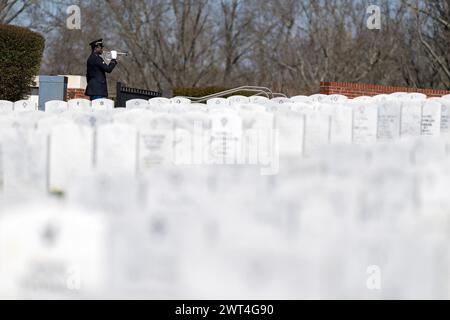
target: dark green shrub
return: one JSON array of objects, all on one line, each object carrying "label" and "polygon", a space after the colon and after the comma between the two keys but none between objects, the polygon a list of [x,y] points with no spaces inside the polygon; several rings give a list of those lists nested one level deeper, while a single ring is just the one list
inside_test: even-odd
[{"label": "dark green shrub", "polygon": [[[199,97],[201,97],[228,90],[229,88],[222,87],[216,86],[212,86],[210,87],[206,87],[184,88],[175,88],[173,91],[173,95],[176,96]],[[236,95],[251,96],[255,94],[255,92],[244,91],[234,92],[233,94],[224,96],[225,98],[232,95]]]},{"label": "dark green shrub", "polygon": [[41,35],[26,28],[9,25],[0,24],[0,100],[18,101],[22,99],[30,92],[30,88],[33,84],[34,77],[38,74],[43,53],[45,41]]}]

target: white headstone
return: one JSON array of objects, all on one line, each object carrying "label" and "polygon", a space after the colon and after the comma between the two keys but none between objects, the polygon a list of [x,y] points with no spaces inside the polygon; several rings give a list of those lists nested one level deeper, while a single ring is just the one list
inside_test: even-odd
[{"label": "white headstone", "polygon": [[208,100],[207,99],[207,104],[208,108],[217,107],[222,107],[228,105],[227,99],[223,98],[213,98]]},{"label": "white headstone", "polygon": [[[137,298],[169,298],[181,294],[184,282],[183,278],[184,272],[182,268],[183,254],[182,246],[185,227],[192,229],[188,220],[175,215],[183,211],[183,206],[168,200],[167,204],[162,205],[150,215],[140,215],[132,220],[128,219],[124,221],[118,226],[113,247],[115,260],[112,264],[114,268],[111,281],[115,288],[120,288],[117,294],[118,298],[130,297]],[[171,191],[164,194],[166,199],[172,195],[174,187],[164,185],[163,189],[168,187]],[[158,187],[164,179],[160,180],[152,179]],[[148,194],[147,199],[155,198],[154,194]],[[174,193],[179,195],[178,199],[184,197],[180,193]],[[129,250],[130,246],[134,249]]]},{"label": "white headstone", "polygon": [[314,103],[305,103],[297,102],[290,106],[290,109],[297,112],[304,113],[314,111],[316,110],[316,104]]},{"label": "white headstone", "polygon": [[[38,121],[37,119],[29,118],[18,116],[16,114],[12,114],[10,115],[6,115],[0,116],[0,128],[9,129],[11,128],[25,130],[23,131],[34,130],[36,127],[36,122]],[[22,113],[20,114],[24,113],[26,112],[20,112]]]},{"label": "white headstone", "polygon": [[11,112],[11,115],[1,115],[0,118],[0,129],[8,129],[19,126],[19,124],[17,119]]},{"label": "white headstone", "polygon": [[332,94],[327,97],[326,102],[330,103],[339,104],[344,104],[348,101],[348,97],[347,97],[343,95],[336,94]]},{"label": "white headstone", "polygon": [[377,140],[382,141],[391,140],[399,138],[400,134],[401,103],[397,100],[388,99],[380,104],[379,103],[378,112]]},{"label": "white headstone", "polygon": [[40,110],[35,110],[37,111],[30,111],[22,112],[19,114],[15,114],[16,118],[27,120],[29,120],[35,123],[35,124],[40,120],[52,116]]},{"label": "white headstone", "polygon": [[126,124],[115,123],[111,124],[102,125],[97,128],[96,141],[96,149],[95,166],[98,172],[107,175],[133,175],[136,173],[137,157],[137,132],[136,128]]},{"label": "white headstone", "polygon": [[239,95],[234,95],[227,98],[227,101],[229,105],[237,105],[242,104],[249,103],[249,98],[245,96]]},{"label": "white headstone", "polygon": [[309,156],[314,154],[317,150],[330,142],[331,117],[329,115],[317,112],[311,112],[305,114],[305,129],[303,147],[304,145],[304,155]]},{"label": "white headstone", "polygon": [[128,110],[126,108],[124,112],[120,112],[113,115],[113,122],[116,123],[124,123],[132,125],[137,125],[143,118],[147,118],[151,117],[154,113],[148,109],[134,109]]},{"label": "white headstone", "polygon": [[96,99],[91,102],[93,111],[94,110],[110,110],[114,109],[114,101],[109,99]]},{"label": "white headstone", "polygon": [[294,96],[290,98],[291,101],[295,103],[310,103],[311,101],[310,97],[302,95],[296,95],[298,96]]},{"label": "white headstone", "polygon": [[272,104],[278,106],[289,105],[293,102],[288,98],[284,97],[275,97],[277,98],[272,98],[270,101]]},{"label": "white headstone", "polygon": [[190,104],[185,106],[185,110],[188,112],[201,112],[206,113],[208,110],[207,105],[203,103],[192,103]]},{"label": "white headstone", "polygon": [[190,104],[191,102],[191,100],[187,98],[183,97],[175,97],[170,99],[171,104],[179,105],[183,105]]},{"label": "white headstone", "polygon": [[71,124],[54,126],[51,131],[49,159],[49,192],[63,192],[70,183],[73,178],[77,178],[91,171],[93,163],[93,132],[91,128],[83,126],[79,126]]},{"label": "white headstone", "polygon": [[273,113],[277,112],[281,109],[287,108],[291,108],[294,104],[289,98],[281,97],[278,97],[271,99],[265,106],[266,111]]},{"label": "white headstone", "polygon": [[68,103],[65,101],[56,100],[52,100],[45,103],[45,112],[50,113],[57,113],[62,112],[68,110]]},{"label": "white headstone", "polygon": [[0,154],[2,158],[0,166],[3,166],[3,188],[6,193],[24,196],[28,196],[37,193],[45,194],[47,177],[46,172],[47,168],[46,164],[47,156],[47,136],[39,133],[34,130],[30,130],[19,126],[19,127],[7,129],[1,129],[0,138],[1,149]]},{"label": "white headstone", "polygon": [[414,100],[426,100],[427,98],[428,97],[424,94],[420,93],[411,93],[407,96],[411,99]]},{"label": "white headstone", "polygon": [[422,120],[421,131],[422,135],[427,136],[440,136],[441,108],[441,103],[434,101],[430,101],[426,100],[423,104],[422,111]]},{"label": "white headstone", "polygon": [[112,121],[112,117],[98,112],[88,111],[74,111],[72,108],[67,111],[59,114],[59,118],[66,119],[72,121],[76,124],[81,125],[93,127],[103,124],[109,123]]},{"label": "white headstone", "polygon": [[440,104],[441,106],[441,134],[445,134],[450,133],[450,99],[445,99],[438,97],[433,97],[426,100],[429,101],[433,101]]},{"label": "white headstone", "polygon": [[275,127],[278,132],[278,140],[279,152],[281,156],[299,156],[303,155],[303,146],[304,124],[304,114],[286,109],[283,110],[275,114]]},{"label": "white headstone", "polygon": [[132,99],[127,101],[126,102],[126,109],[148,109],[150,105],[148,101],[143,99]]},{"label": "white headstone", "polygon": [[210,131],[211,128],[210,119],[206,113],[193,111],[176,118],[175,128],[174,149],[174,161],[177,165],[208,164],[209,149]]},{"label": "white headstone", "polygon": [[405,92],[397,92],[389,94],[389,97],[394,99],[406,99],[410,98],[409,93]]},{"label": "white headstone", "polygon": [[384,101],[393,97],[387,94],[379,94],[372,97],[375,101]]},{"label": "white headstone", "polygon": [[51,115],[53,116],[43,118],[38,121],[37,124],[37,130],[41,132],[43,132],[47,134],[50,134],[52,128],[58,125],[65,124],[74,124],[72,120],[54,115]]},{"label": "white headstone", "polygon": [[353,142],[358,144],[363,143],[375,143],[377,139],[377,126],[378,108],[376,104],[363,101],[353,101],[349,104],[353,109]]},{"label": "white headstone", "polygon": [[264,106],[268,104],[270,101],[270,99],[264,96],[253,96],[249,97],[250,104],[256,104]]},{"label": "white headstone", "polygon": [[33,102],[29,100],[21,100],[14,103],[14,112],[30,111],[34,111],[37,110],[37,105]]},{"label": "white headstone", "polygon": [[56,206],[42,205],[37,206],[29,205],[9,210],[7,215],[0,216],[0,283],[0,297],[11,299],[76,299],[100,297],[104,292],[107,281],[107,272],[108,264],[106,260],[108,247],[106,221],[98,213],[69,210]]},{"label": "white headstone", "polygon": [[171,100],[167,98],[163,97],[156,97],[148,100],[150,106],[153,107],[166,107],[171,104]]},{"label": "white headstone", "polygon": [[138,168],[139,172],[145,172],[158,165],[164,165],[173,164],[174,134],[174,120],[173,116],[163,114],[161,115],[155,115],[144,119],[138,122],[139,135],[138,138]]},{"label": "white headstone", "polygon": [[402,100],[401,123],[401,137],[408,137],[421,136],[422,109],[422,101],[418,100],[409,100],[404,99],[406,100]]},{"label": "white headstone", "polygon": [[0,112],[3,111],[13,111],[14,107],[14,103],[6,100],[0,100]]},{"label": "white headstone", "polygon": [[321,102],[326,102],[327,100],[327,95],[323,94],[315,94],[310,96],[309,95],[310,101],[314,102],[323,103]]},{"label": "white headstone", "polygon": [[343,107],[336,104],[332,104],[328,103],[325,102],[321,103],[316,102],[311,105],[312,109],[313,110],[320,113],[330,115],[330,116],[334,114],[336,110],[337,109]]},{"label": "white headstone", "polygon": [[353,108],[346,106],[338,106],[331,115],[331,119],[330,140],[331,143],[352,143],[353,126]]},{"label": "white headstone", "polygon": [[270,112],[250,110],[241,112],[243,133],[242,138],[242,144],[241,163],[253,165],[269,163],[273,156],[275,151],[274,148],[274,116]]},{"label": "white headstone", "polygon": [[217,164],[233,164],[238,162],[241,156],[242,134],[242,118],[234,110],[221,108],[222,109],[212,110],[210,112],[211,126],[211,141],[210,150],[211,162]]},{"label": "white headstone", "polygon": [[356,97],[350,100],[354,101],[369,101],[373,100],[373,97],[367,96],[358,96],[360,97]]},{"label": "white headstone", "polygon": [[68,107],[70,110],[79,111],[77,110],[84,111],[91,111],[91,101],[90,101],[86,99],[72,99],[68,101]]},{"label": "white headstone", "polygon": [[239,105],[239,106],[237,110],[240,112],[265,112],[266,110],[266,109],[263,105],[257,104],[247,103],[249,104],[245,104]]}]

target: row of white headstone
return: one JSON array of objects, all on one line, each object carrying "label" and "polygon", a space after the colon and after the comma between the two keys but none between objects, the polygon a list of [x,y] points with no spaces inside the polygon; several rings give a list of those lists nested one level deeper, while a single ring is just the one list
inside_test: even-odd
[{"label": "row of white headstone", "polygon": [[[241,167],[159,168],[140,181],[125,178],[118,173],[116,177],[87,176],[78,182],[63,204],[57,204],[40,198],[38,203],[26,204],[25,198],[16,199],[22,206],[0,202],[0,298],[75,298],[258,299],[313,299],[320,298],[343,299],[450,299],[449,201],[450,173],[446,151],[449,142],[438,139],[412,141],[404,141],[366,146],[358,145],[332,146],[329,153],[317,154],[313,161],[301,160],[272,177],[262,177],[257,172]],[[410,150],[417,155],[424,152],[428,158],[426,162],[409,159]]]},{"label": "row of white headstone", "polygon": [[[68,101],[53,100],[45,103],[45,111],[50,112],[61,112],[67,110],[81,110],[88,111],[92,109],[95,110],[109,110],[114,108],[114,101],[109,99],[97,99],[92,102],[86,99],[72,99]],[[8,112],[12,111],[16,112],[37,111],[39,106],[34,102],[30,100],[22,100],[14,102],[9,101],[5,100],[0,100],[0,112]]]},{"label": "row of white headstone", "polygon": [[141,108],[80,111],[68,110],[56,113],[35,111],[18,113],[0,112],[0,128],[5,132],[1,138],[2,174],[3,186],[15,185],[16,175],[28,175],[24,185],[36,175],[40,173],[50,190],[64,190],[69,176],[76,176],[95,167],[99,170],[112,173],[121,169],[129,173],[140,173],[158,165],[183,164],[241,164],[264,165],[271,168],[265,174],[276,173],[276,163],[279,157],[310,155],[328,143],[371,143],[391,140],[401,137],[432,136],[437,137],[442,133],[448,133],[450,98],[419,100],[389,99],[375,103],[359,100],[336,105],[317,103],[294,103],[287,108],[276,108],[269,112],[259,104],[236,104],[234,108],[216,107],[201,111],[189,109],[187,104],[181,104],[181,110],[162,107],[171,112]]},{"label": "row of white headstone", "polygon": [[[231,96],[227,98],[217,98],[209,99],[206,103],[208,107],[221,106],[227,106],[239,104],[258,104],[266,106],[274,106],[295,103],[318,103],[343,104],[350,100],[357,101],[384,101],[388,99],[395,99],[414,100],[419,101],[428,99],[426,95],[419,93],[413,93],[397,92],[390,94],[382,94],[374,96],[362,96],[352,99],[350,99],[343,95],[335,94],[330,95],[320,94],[315,94],[310,96],[298,95],[290,98],[284,97],[278,97],[270,99],[266,97],[257,95],[249,97],[238,95]],[[44,109],[48,111],[74,109],[86,109],[91,107],[95,110],[102,110],[114,108],[114,101],[109,99],[98,99],[91,101],[84,99],[72,99],[67,102],[55,100],[47,102]],[[183,97],[166,98],[160,97],[147,100],[141,99],[134,99],[126,102],[126,108],[143,108],[160,105],[180,105],[193,103],[190,99]],[[0,100],[0,111],[22,111],[37,110],[37,105],[29,100],[22,100],[15,102]],[[450,99],[450,95],[446,95],[441,98]]]},{"label": "row of white headstone", "polygon": [[[3,113],[0,117],[1,157],[0,165],[5,190],[23,192],[11,204],[0,195],[0,298],[210,298],[275,299],[324,298],[449,299],[450,295],[449,197],[450,179],[449,160],[450,140],[434,129],[443,125],[443,111],[437,112],[433,101],[423,100],[420,104],[384,101],[366,109],[355,100],[356,107],[312,103],[296,104],[275,111],[249,104],[205,110],[170,112],[155,110],[123,110],[43,112]],[[165,166],[175,150],[188,154],[181,146],[195,146],[182,140],[185,136],[192,142],[207,128],[207,145],[214,148],[218,160],[234,155],[232,145],[256,146],[252,135],[242,135],[243,129],[279,128],[279,149],[281,156],[310,153],[311,157],[288,157],[276,176],[263,177],[249,166]],[[322,149],[317,147],[319,142],[336,141],[329,128],[338,107],[353,121],[358,120],[359,127],[350,126],[354,144],[332,144]],[[39,185],[39,190],[67,191],[63,204],[55,204],[41,194],[37,204],[27,205],[30,188]],[[415,123],[411,136],[422,135],[413,139],[389,139],[402,136],[402,123]],[[411,105],[416,106],[416,117],[407,117]],[[383,110],[394,103],[393,116]],[[364,139],[354,141],[355,132]],[[376,131],[366,130],[369,122]],[[182,103],[181,109],[192,110]]]}]

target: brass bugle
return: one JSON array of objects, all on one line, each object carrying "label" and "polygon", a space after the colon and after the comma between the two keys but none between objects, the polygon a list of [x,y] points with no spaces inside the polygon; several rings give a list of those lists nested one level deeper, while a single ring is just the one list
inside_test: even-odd
[{"label": "brass bugle", "polygon": [[[122,51],[124,52],[118,51],[117,50],[117,55],[129,56],[128,55],[128,51]],[[109,54],[110,56],[111,52],[112,51],[104,51],[105,54]]]}]

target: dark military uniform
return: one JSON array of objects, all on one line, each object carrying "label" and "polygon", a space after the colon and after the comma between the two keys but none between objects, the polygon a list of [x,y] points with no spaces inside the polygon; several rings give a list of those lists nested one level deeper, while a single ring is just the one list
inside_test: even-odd
[{"label": "dark military uniform", "polygon": [[106,73],[111,73],[117,64],[117,60],[111,60],[109,64],[106,63],[101,56],[93,51],[89,57],[87,61],[87,87],[85,93],[85,95],[92,97],[94,96],[99,97],[107,97],[108,93],[106,77]]}]

